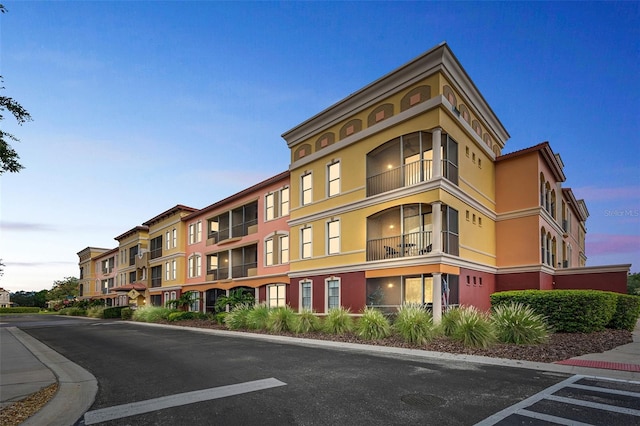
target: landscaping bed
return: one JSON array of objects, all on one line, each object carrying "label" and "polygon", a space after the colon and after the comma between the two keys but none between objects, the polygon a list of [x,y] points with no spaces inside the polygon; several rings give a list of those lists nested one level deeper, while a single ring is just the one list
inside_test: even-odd
[{"label": "landscaping bed", "polygon": [[[555,333],[550,335],[548,342],[534,345],[523,345],[496,343],[487,348],[466,347],[461,343],[446,337],[439,337],[424,345],[412,345],[407,343],[399,337],[394,336],[378,340],[364,340],[351,333],[338,335],[316,332],[301,334],[296,334],[288,332],[278,333],[285,336],[344,342],[417,349],[458,354],[476,355],[548,363],[555,362],[590,353],[599,353],[632,342],[632,332],[624,330],[607,329],[603,331],[590,333]],[[162,322],[168,324],[189,327],[228,330],[226,326],[214,323],[208,320],[185,320],[176,322]],[[244,330],[247,332],[263,334],[275,334],[260,330]]]}]

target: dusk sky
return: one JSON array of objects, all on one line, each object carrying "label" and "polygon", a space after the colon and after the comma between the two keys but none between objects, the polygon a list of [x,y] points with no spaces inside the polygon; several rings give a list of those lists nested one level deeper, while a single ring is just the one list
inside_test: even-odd
[{"label": "dusk sky", "polygon": [[334,2],[26,2],[2,1],[8,12],[0,16],[0,71],[6,88],[1,94],[15,98],[29,111],[34,120],[19,127],[7,112],[1,128],[22,140],[13,144],[26,168],[19,173],[0,176],[0,257],[6,265],[0,286],[11,291],[50,289],[54,280],[79,275],[77,252],[88,246],[117,248],[115,237],[179,203],[200,209],[289,168],[289,152],[281,134],[445,40],[511,136],[504,154],[546,141],[563,157],[567,179],[564,185],[586,200],[590,215],[587,224],[587,266],[633,263],[632,273],[640,270],[640,2]]}]

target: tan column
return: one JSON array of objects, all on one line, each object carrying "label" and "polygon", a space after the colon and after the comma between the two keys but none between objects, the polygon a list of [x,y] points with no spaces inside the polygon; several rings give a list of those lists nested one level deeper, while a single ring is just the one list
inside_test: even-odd
[{"label": "tan column", "polygon": [[442,129],[438,127],[432,130],[432,177],[430,178],[434,179],[438,178],[442,176],[442,161],[441,154],[442,150],[441,146],[442,136]]},{"label": "tan column", "polygon": [[442,253],[442,202],[435,202],[431,203],[432,211],[432,241],[431,241],[433,253]]},{"label": "tan column", "polygon": [[433,294],[432,303],[433,323],[438,325],[441,321],[442,317],[442,276],[439,272],[437,273],[433,273]]}]

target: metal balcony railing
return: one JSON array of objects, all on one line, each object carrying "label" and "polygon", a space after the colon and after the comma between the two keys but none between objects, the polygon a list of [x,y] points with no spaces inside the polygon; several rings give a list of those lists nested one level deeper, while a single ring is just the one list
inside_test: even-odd
[{"label": "metal balcony railing", "polygon": [[367,261],[372,261],[405,257],[426,255],[432,251],[432,234],[430,230],[401,235],[371,240],[367,241]]},{"label": "metal balcony railing", "polygon": [[257,266],[257,262],[251,262],[253,263],[248,263],[240,265],[236,265],[232,267],[232,277],[234,278],[249,277],[248,273],[249,269],[256,268]]},{"label": "metal balcony railing", "polygon": [[432,179],[432,160],[419,160],[384,172],[367,178],[367,196],[371,196],[389,191],[403,187],[412,185]]}]

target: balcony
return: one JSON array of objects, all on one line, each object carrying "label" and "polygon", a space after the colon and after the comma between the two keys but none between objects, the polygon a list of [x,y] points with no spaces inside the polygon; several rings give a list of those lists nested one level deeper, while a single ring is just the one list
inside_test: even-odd
[{"label": "balcony", "polygon": [[418,232],[395,236],[369,240],[367,243],[367,261],[374,261],[386,259],[394,259],[398,258],[420,256],[428,254],[432,251],[432,235],[431,231]]},{"label": "balcony", "polygon": [[257,266],[257,262],[248,263],[234,266],[232,268],[232,278],[240,278],[252,276],[256,276]]},{"label": "balcony", "polygon": [[367,178],[367,196],[372,196],[399,188],[413,185],[418,183],[427,181],[432,178],[432,160],[420,160],[411,163],[405,164],[399,167],[393,168],[381,173],[371,176]]}]

